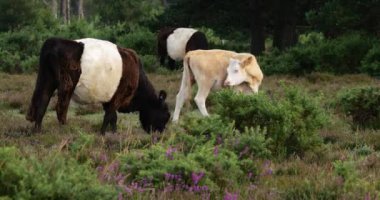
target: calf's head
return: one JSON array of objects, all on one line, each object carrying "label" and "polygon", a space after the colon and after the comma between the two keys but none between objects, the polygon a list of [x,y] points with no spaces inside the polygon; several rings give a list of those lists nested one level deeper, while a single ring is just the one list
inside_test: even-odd
[{"label": "calf's head", "polygon": [[140,121],[144,130],[149,133],[149,132],[154,131],[162,132],[164,130],[167,123],[169,121],[170,115],[167,104],[165,101],[167,95],[165,91],[161,90],[158,96],[158,100],[154,103],[145,106],[147,107],[141,111],[140,116]]},{"label": "calf's head", "polygon": [[250,56],[241,61],[240,59],[230,58],[229,64],[227,68],[227,76],[225,81],[224,82],[224,86],[236,86],[246,82],[248,83],[250,88],[256,93],[258,92],[259,84],[260,86],[261,80],[256,79],[259,77],[254,77],[253,74],[249,73],[250,68],[255,64],[255,59],[251,56]]},{"label": "calf's head", "polygon": [[229,64],[227,68],[227,77],[224,83],[225,86],[233,86],[238,85],[246,81],[247,80],[249,75],[247,73],[245,69],[245,67],[251,63],[252,61],[252,57],[249,57],[242,61],[232,58],[230,58]]}]

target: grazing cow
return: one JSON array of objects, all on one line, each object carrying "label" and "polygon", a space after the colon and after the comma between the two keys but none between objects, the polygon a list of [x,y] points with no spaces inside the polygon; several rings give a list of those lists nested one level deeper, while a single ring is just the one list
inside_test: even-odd
[{"label": "grazing cow", "polygon": [[165,66],[165,58],[168,57],[168,63],[169,69],[173,70],[175,67],[175,61],[181,61],[187,52],[189,51],[201,49],[208,49],[208,43],[205,35],[201,32],[191,28],[164,28],[159,31],[157,39],[157,44],[158,54],[160,58],[160,64]]},{"label": "grazing cow", "polygon": [[165,102],[166,96],[166,91],[160,91],[158,97],[154,88],[144,73],[141,63],[137,55],[133,50],[120,47],[110,42],[101,40],[87,38],[74,41],[56,38],[52,38],[45,41],[40,53],[40,64],[35,88],[26,118],[28,120],[35,123],[35,130],[40,131],[42,120],[51,97],[54,91],[58,88],[58,101],[56,107],[57,118],[61,124],[65,124],[69,104],[71,98],[75,101],[82,104],[91,103],[102,103],[105,113],[100,133],[104,134],[108,125],[110,124],[112,131],[116,131],[117,116],[116,111],[123,112],[140,111],[140,121],[144,130],[148,132],[153,131],[163,131],[170,117],[167,105]]},{"label": "grazing cow", "polygon": [[194,99],[202,115],[207,116],[209,115],[206,109],[205,102],[208,95],[211,89],[219,89],[225,86],[234,86],[234,89],[247,93],[248,92],[257,92],[263,78],[263,74],[255,58],[252,54],[244,53],[238,53],[230,51],[220,50],[198,50],[187,53],[183,62],[183,72],[181,84],[179,92],[176,98],[176,104],[173,116],[173,121],[178,121],[181,108],[186,100],[190,97],[191,91],[191,87],[195,81],[198,86],[198,90]]}]

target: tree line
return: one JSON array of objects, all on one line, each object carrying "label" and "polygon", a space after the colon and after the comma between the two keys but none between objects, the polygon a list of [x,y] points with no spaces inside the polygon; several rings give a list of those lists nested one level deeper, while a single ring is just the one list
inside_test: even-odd
[{"label": "tree line", "polygon": [[272,38],[274,47],[283,50],[293,46],[297,41],[299,34],[309,31],[315,31],[322,32],[327,38],[333,38],[350,31],[362,31],[376,36],[380,36],[380,0],[374,0],[255,0],[243,0],[239,1],[219,0],[115,0],[111,1],[97,0],[0,0],[0,6],[4,12],[0,13],[0,31],[4,31],[18,27],[28,23],[33,23],[38,19],[46,20],[46,18],[58,19],[63,23],[70,23],[72,19],[91,20],[97,17],[105,24],[113,24],[121,22],[129,24],[138,24],[155,29],[165,26],[178,26],[209,27],[225,37],[233,37],[235,32],[242,32],[250,43],[250,51],[254,54],[261,54],[265,49],[265,42],[268,37]]}]

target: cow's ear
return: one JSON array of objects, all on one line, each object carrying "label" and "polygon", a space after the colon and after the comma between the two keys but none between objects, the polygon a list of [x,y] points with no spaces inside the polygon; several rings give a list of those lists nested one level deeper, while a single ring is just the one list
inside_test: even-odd
[{"label": "cow's ear", "polygon": [[164,90],[160,90],[159,95],[159,97],[158,97],[160,101],[160,102],[164,102],[167,96],[167,94]]},{"label": "cow's ear", "polygon": [[252,60],[253,60],[252,56],[249,56],[249,57],[242,61],[242,66],[244,67],[250,64],[251,64]]}]

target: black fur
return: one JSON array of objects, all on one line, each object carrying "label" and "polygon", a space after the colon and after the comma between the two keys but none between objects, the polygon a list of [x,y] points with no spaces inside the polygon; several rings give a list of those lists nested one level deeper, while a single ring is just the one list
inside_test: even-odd
[{"label": "black fur", "polygon": [[[71,94],[73,91],[68,90],[72,85],[76,85],[79,79],[81,73],[80,66],[80,59],[83,52],[84,44],[73,41],[56,38],[50,38],[44,42],[40,52],[40,64],[35,88],[26,118],[28,120],[35,123],[35,131],[40,131],[42,120],[51,97],[54,91],[58,88],[57,116],[61,124],[65,123],[66,112],[62,112],[64,107],[68,107],[69,101],[70,99],[65,98],[62,94],[65,91]],[[62,72],[66,73],[63,77]]]},{"label": "black fur", "polygon": [[140,70],[138,87],[133,98],[128,106],[121,106],[117,111],[125,113],[139,111],[140,113],[139,118],[142,126],[145,131],[149,132],[153,131],[157,131],[161,132],[165,129],[165,125],[166,125],[170,117],[170,115],[167,104],[165,102],[166,96],[166,92],[161,90],[157,96],[156,92],[154,88],[148,79],[143,69],[142,65],[140,65]]}]

